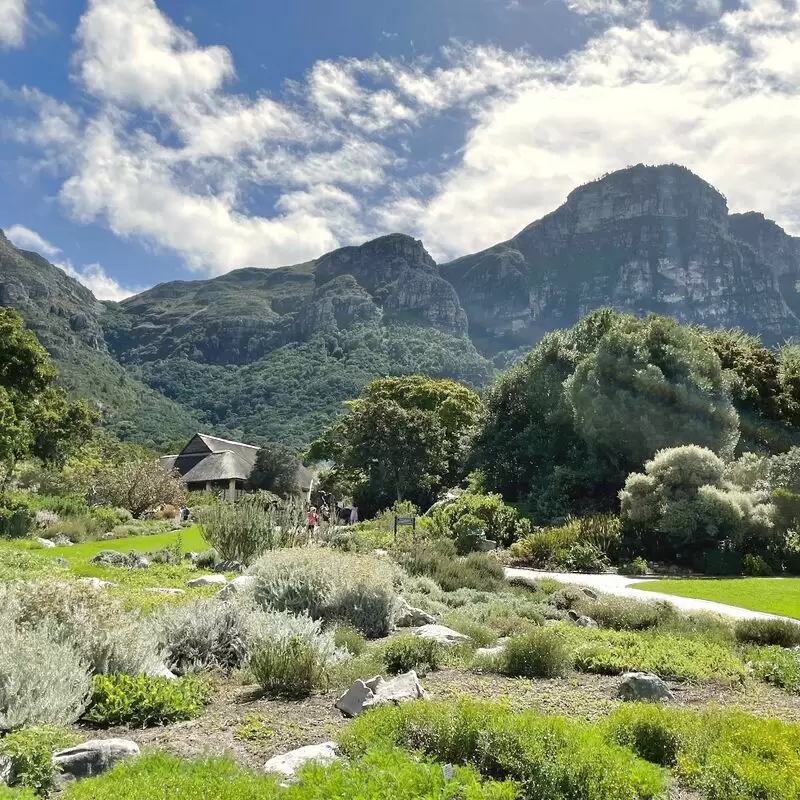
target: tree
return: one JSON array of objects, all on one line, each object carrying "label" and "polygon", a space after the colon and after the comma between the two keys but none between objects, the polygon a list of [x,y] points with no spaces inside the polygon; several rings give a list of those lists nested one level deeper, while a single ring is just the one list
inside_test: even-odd
[{"label": "tree", "polygon": [[266,490],[285,498],[297,492],[297,473],[302,463],[291,449],[279,443],[268,443],[258,450],[254,467],[248,481],[248,488]]},{"label": "tree", "polygon": [[767,543],[773,528],[774,507],[760,494],[743,491],[724,480],[725,463],[708,448],[690,445],[662,450],[645,464],[644,473],[634,473],[629,476],[620,495],[624,542],[633,555],[641,555],[648,558],[686,563],[698,563],[703,555],[724,545],[740,553],[766,551],[768,547],[753,544],[753,539]]},{"label": "tree", "polygon": [[94,476],[94,495],[91,499],[102,504],[126,509],[137,517],[143,513],[160,505],[179,505],[184,502],[186,490],[184,485],[176,471],[168,469],[152,458],[144,456],[114,464],[107,464],[100,468]]},{"label": "tree", "polygon": [[587,315],[569,330],[550,332],[522,362],[504,373],[488,393],[486,421],[476,441],[476,465],[482,470],[487,489],[501,493],[507,501],[524,503],[540,522],[561,522],[570,514],[585,514],[615,510],[618,492],[628,474],[640,468],[656,449],[698,442],[726,454],[732,454],[738,433],[738,422],[718,359],[702,336],[668,318],[651,315],[642,319],[603,308]]},{"label": "tree", "polygon": [[442,488],[457,484],[465,476],[473,439],[483,414],[483,405],[477,395],[466,387],[453,381],[412,376],[374,380],[366,386],[360,398],[347,403],[348,411],[338,422],[328,427],[321,438],[310,447],[309,456],[314,461],[332,460],[341,479],[353,485],[356,504],[367,514],[389,506],[397,500],[408,499],[421,506],[429,506]]},{"label": "tree", "polygon": [[32,332],[26,330],[20,315],[9,309],[0,309],[0,463],[9,472],[19,458],[32,455],[48,463],[61,464],[66,457],[90,437],[97,417],[82,403],[69,402],[63,390],[55,386],[56,373],[46,352]]}]

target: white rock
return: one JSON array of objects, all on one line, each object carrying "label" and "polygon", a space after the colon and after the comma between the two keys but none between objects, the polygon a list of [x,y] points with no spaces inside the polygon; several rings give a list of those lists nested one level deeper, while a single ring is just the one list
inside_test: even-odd
[{"label": "white rock", "polygon": [[471,641],[469,637],[443,625],[431,624],[426,624],[414,631],[414,635],[422,638],[433,639],[438,642],[445,645],[451,645]]},{"label": "white rock", "polygon": [[658,676],[646,673],[625,673],[622,677],[622,681],[618,689],[618,697],[626,701],[639,701],[658,702],[664,700],[673,700],[674,696],[665,682]]},{"label": "white rock", "polygon": [[60,768],[62,772],[59,782],[63,783],[70,780],[99,774],[105,771],[122,759],[139,756],[139,746],[133,741],[117,738],[111,739],[90,740],[79,745],[56,752],[52,758],[53,764]]},{"label": "white rock", "polygon": [[329,741],[321,744],[305,746],[281,755],[273,757],[267,761],[264,767],[265,772],[279,775],[286,779],[292,780],[296,777],[296,773],[305,763],[314,762],[322,765],[326,765],[339,760],[338,747],[335,742]]},{"label": "white rock", "polygon": [[217,597],[222,600],[228,599],[233,596],[240,595],[252,588],[256,580],[255,576],[241,575],[236,577],[228,583],[217,593]]},{"label": "white rock", "polygon": [[146,587],[145,587],[143,591],[156,594],[173,595],[180,595],[185,593],[185,589],[175,588]]},{"label": "white rock", "polygon": [[40,547],[47,549],[55,548],[56,544],[52,541],[41,537],[37,537],[36,541]]},{"label": "white rock", "polygon": [[103,588],[114,588],[118,587],[118,584],[103,580],[96,577],[87,577],[85,578],[81,578],[76,582],[85,584],[96,590]]},{"label": "white rock", "polygon": [[435,623],[437,618],[421,609],[413,607],[404,599],[400,598],[395,612],[396,618],[395,625],[398,627],[413,627]]},{"label": "white rock", "polygon": [[12,760],[4,756],[0,756],[0,786],[10,784],[12,779]]},{"label": "white rock", "polygon": [[199,577],[188,581],[187,585],[192,588],[207,586],[223,586],[227,584],[227,579],[224,575],[218,574],[212,574]]},{"label": "white rock", "polygon": [[500,644],[492,647],[477,648],[475,652],[475,656],[481,657],[492,657],[497,656],[503,653],[505,649],[505,645]]},{"label": "white rock", "polygon": [[400,675],[388,681],[384,681],[380,675],[366,681],[358,680],[335,702],[335,707],[348,717],[354,717],[365,710],[376,706],[388,704],[396,704],[424,698],[425,692],[415,672],[411,671]]}]

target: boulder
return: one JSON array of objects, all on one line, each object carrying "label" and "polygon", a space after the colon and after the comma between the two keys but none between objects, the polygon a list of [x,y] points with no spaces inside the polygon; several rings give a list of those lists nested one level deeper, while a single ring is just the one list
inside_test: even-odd
[{"label": "boulder", "polygon": [[245,575],[239,575],[228,583],[217,593],[217,597],[222,600],[228,599],[234,596],[240,595],[252,588],[256,580],[255,576]]},{"label": "boulder", "polygon": [[52,541],[38,536],[35,540],[40,547],[48,549],[55,548],[56,544]]},{"label": "boulder", "polygon": [[11,759],[4,756],[0,756],[0,786],[11,784],[13,775],[13,763]]},{"label": "boulder", "polygon": [[144,557],[140,556],[135,559],[132,565],[134,569],[148,569],[150,566],[150,561]]},{"label": "boulder", "polygon": [[242,564],[240,562],[233,560],[226,560],[215,564],[213,568],[215,572],[219,573],[226,572],[242,572],[243,568]]},{"label": "boulder", "polygon": [[594,601],[598,601],[599,597],[598,593],[591,589],[583,586],[582,591],[585,596]]},{"label": "boulder", "polygon": [[87,577],[81,578],[76,582],[87,585],[96,590],[104,588],[114,588],[118,587],[118,584],[95,577]]},{"label": "boulder", "polygon": [[395,612],[396,616],[395,626],[400,627],[415,627],[435,623],[436,618],[423,610],[413,607],[404,599],[400,598]]},{"label": "boulder", "polygon": [[117,567],[124,567],[129,565],[128,556],[116,550],[104,550],[99,552],[91,558],[89,563]]},{"label": "boulder", "polygon": [[156,594],[171,595],[180,595],[185,593],[185,589],[175,588],[147,587],[145,587],[143,591]]},{"label": "boulder", "polygon": [[497,543],[495,540],[485,539],[480,539],[478,542],[478,550],[482,552],[489,552],[493,551],[497,549]]},{"label": "boulder", "polygon": [[388,551],[384,549],[380,548],[376,548],[372,550],[372,555],[376,557],[380,558],[388,556]]},{"label": "boulder", "polygon": [[62,547],[67,546],[73,546],[74,543],[67,536],[63,535],[56,535],[52,541],[54,546]]},{"label": "boulder", "polygon": [[412,671],[399,675],[388,681],[384,681],[380,675],[366,681],[358,680],[335,702],[335,707],[348,717],[356,716],[365,710],[380,705],[401,703],[424,698],[425,692],[415,672]]},{"label": "boulder", "polygon": [[581,614],[571,609],[568,614],[570,620],[580,627],[589,628],[597,628],[598,626],[597,622],[589,617]]},{"label": "boulder", "polygon": [[443,645],[452,645],[471,641],[469,637],[445,626],[434,624],[426,624],[414,631],[414,635],[423,638],[433,639]]},{"label": "boulder", "polygon": [[265,773],[277,774],[290,781],[295,779],[297,770],[307,763],[312,762],[323,765],[329,764],[339,760],[338,747],[335,742],[329,741],[321,744],[305,746],[272,758],[267,761],[264,767]]},{"label": "boulder", "polygon": [[210,575],[205,575],[188,581],[187,586],[191,588],[195,588],[207,586],[223,586],[227,584],[227,579],[224,575],[218,574],[214,574]]},{"label": "boulder", "polygon": [[625,701],[638,701],[657,702],[665,700],[673,700],[674,696],[665,682],[654,674],[635,673],[625,673],[622,677],[622,681],[618,689],[618,697]]},{"label": "boulder", "polygon": [[480,657],[493,657],[501,655],[505,649],[505,645],[499,644],[492,647],[477,648],[474,655]]},{"label": "boulder", "polygon": [[135,742],[125,739],[113,738],[105,739],[91,740],[55,753],[52,758],[53,764],[62,771],[58,781],[61,785],[74,779],[88,777],[99,774],[107,770],[122,759],[139,756],[139,746]]}]

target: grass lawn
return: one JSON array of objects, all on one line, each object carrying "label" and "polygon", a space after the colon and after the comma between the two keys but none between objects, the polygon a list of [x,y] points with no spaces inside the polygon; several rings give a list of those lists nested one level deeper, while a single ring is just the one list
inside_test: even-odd
[{"label": "grass lawn", "polygon": [[93,541],[75,545],[37,550],[36,552],[49,557],[60,557],[66,559],[69,563],[87,561],[100,551],[113,549],[125,553],[132,551],[143,552],[152,552],[173,545],[180,534],[182,550],[186,552],[192,551],[197,552],[205,550],[207,546],[197,526],[192,526],[178,532],[122,538],[113,540]]},{"label": "grass lawn", "polygon": [[673,579],[631,584],[638,589],[718,602],[751,610],[796,618],[800,619],[800,578],[706,578],[702,579]]}]

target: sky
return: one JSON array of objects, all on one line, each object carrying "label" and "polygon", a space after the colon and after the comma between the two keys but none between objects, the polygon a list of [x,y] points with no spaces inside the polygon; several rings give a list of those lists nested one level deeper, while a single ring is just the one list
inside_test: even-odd
[{"label": "sky", "polygon": [[208,278],[245,266],[270,268],[307,261],[330,250],[395,231],[416,236],[440,263],[503,241],[562,203],[573,187],[635,163],[683,163],[724,193],[732,211],[759,210],[790,232],[800,235],[800,10],[793,0],[259,0],[0,0],[0,226],[17,246],[37,251],[91,288],[100,299],[117,300],[164,280]]}]

